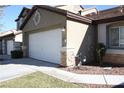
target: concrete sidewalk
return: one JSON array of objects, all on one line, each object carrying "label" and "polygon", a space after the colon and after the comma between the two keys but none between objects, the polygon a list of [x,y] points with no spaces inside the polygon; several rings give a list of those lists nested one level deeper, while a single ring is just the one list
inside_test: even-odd
[{"label": "concrete sidewalk", "polygon": [[56,65],[53,65],[49,63],[45,62],[32,59],[28,58],[24,58],[22,59],[16,59],[12,60],[0,61],[0,82],[4,80],[7,80],[17,77],[30,73],[37,71],[40,71],[44,73],[57,78],[68,82],[79,83],[96,84],[101,84],[116,85],[123,84],[124,86],[124,75],[98,75],[82,74],[77,74],[69,72],[62,70],[61,70],[58,68],[56,68]]},{"label": "concrete sidewalk", "polygon": [[[82,74],[77,74],[73,73],[58,69],[59,68],[52,67],[38,66],[24,65],[10,64],[8,65],[7,65],[3,67],[1,65],[0,70],[0,82],[11,79],[25,75],[36,71],[41,71],[41,72],[49,75],[62,80],[67,82],[78,83],[94,84],[100,84],[115,85],[124,85],[123,82],[124,84],[124,75],[98,75]],[[7,68],[7,72],[6,70]]]},{"label": "concrete sidewalk", "polygon": [[59,68],[49,67],[41,67],[31,66],[30,68],[34,69],[38,71],[40,71],[44,73],[57,78],[67,82],[80,83],[96,84],[103,84],[112,85],[116,85],[123,84],[124,86],[123,82],[124,84],[124,75],[97,75],[83,74],[77,74],[73,73],[58,69]]}]

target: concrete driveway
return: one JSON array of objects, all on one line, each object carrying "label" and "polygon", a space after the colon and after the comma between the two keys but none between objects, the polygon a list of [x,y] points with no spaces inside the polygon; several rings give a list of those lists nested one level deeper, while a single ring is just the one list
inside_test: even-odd
[{"label": "concrete driveway", "polygon": [[36,71],[41,71],[41,72],[57,78],[67,82],[80,83],[95,84],[99,84],[114,85],[118,85],[117,87],[119,86],[124,87],[124,75],[100,75],[84,74],[77,74],[61,70],[57,68],[54,68],[58,66],[59,65],[48,63],[49,62],[40,61],[28,58],[18,59],[12,59],[7,56],[4,56],[2,61],[0,61],[0,82],[6,80],[22,76]]},{"label": "concrete driveway", "polygon": [[48,63],[49,62],[40,61],[29,58],[15,59],[11,59],[10,56],[4,55],[0,55],[0,82],[3,81],[14,78],[22,76],[33,72],[38,71],[34,69],[40,67],[55,67],[59,65]]},{"label": "concrete driveway", "polygon": [[0,82],[3,81],[15,78],[21,76],[34,72],[35,72],[35,70],[30,68],[24,67],[26,66],[12,64],[7,64],[9,65],[0,65]]}]

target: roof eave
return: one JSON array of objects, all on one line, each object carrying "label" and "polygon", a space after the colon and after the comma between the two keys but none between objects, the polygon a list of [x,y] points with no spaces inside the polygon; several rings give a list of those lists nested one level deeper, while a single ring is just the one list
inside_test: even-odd
[{"label": "roof eave", "polygon": [[27,22],[30,18],[37,8],[35,5],[34,7],[32,7],[31,11],[29,13],[26,18],[24,22],[20,27],[20,30],[22,30]]},{"label": "roof eave", "polygon": [[94,20],[93,21],[94,24],[99,24],[111,22],[119,21],[124,20],[124,15],[120,15],[122,16],[113,17],[104,19]]},{"label": "roof eave", "polygon": [[42,5],[37,5],[33,7],[27,17],[23,24],[21,25],[20,30],[22,30],[27,22],[35,11],[36,10],[38,9],[36,8],[41,8],[46,10],[49,11],[59,14],[65,16],[69,19],[83,23],[90,24],[92,23],[92,20],[86,17],[75,14],[65,10],[59,9],[57,8],[44,5],[40,6]]},{"label": "roof eave", "polygon": [[88,24],[92,24],[92,20],[86,17],[82,16],[69,12],[67,12],[67,18],[78,22]]},{"label": "roof eave", "polygon": [[14,20],[17,21],[18,21],[21,16],[25,10],[31,10],[29,8],[23,7],[23,8],[17,19]]}]

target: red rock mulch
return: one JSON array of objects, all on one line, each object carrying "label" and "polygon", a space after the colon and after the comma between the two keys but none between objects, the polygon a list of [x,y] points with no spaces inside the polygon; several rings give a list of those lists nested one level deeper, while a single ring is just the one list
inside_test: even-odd
[{"label": "red rock mulch", "polygon": [[70,67],[64,68],[65,67],[61,68],[60,69],[75,73],[82,74],[100,74],[113,75],[124,75],[124,67],[107,67],[93,66],[81,66],[78,68],[68,68]]},{"label": "red rock mulch", "polygon": [[[124,75],[124,67],[116,67],[118,66],[114,67],[115,66],[111,67],[113,66],[106,67],[94,66],[88,66],[84,65],[77,68],[67,67],[61,67],[60,69],[71,72],[79,74],[94,74],[101,75],[99,74],[113,75]],[[85,88],[110,88],[115,87],[111,85],[107,85],[95,84],[86,84],[82,83],[84,84],[77,84]]]},{"label": "red rock mulch", "polygon": [[100,84],[102,85],[98,84],[86,84],[82,83],[84,84],[77,84],[80,86],[84,88],[112,88],[114,86],[110,85],[104,85]]}]

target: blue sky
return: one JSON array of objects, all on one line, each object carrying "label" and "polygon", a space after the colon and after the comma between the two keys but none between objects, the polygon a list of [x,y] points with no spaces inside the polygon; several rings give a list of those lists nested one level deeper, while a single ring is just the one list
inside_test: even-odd
[{"label": "blue sky", "polygon": [[[27,5],[19,5],[15,6],[17,5],[13,5],[11,6],[10,6],[4,9],[4,15],[3,15],[1,19],[0,17],[0,23],[4,25],[3,26],[0,31],[7,31],[12,29],[16,29],[16,24],[15,19],[17,18],[23,7],[26,7],[31,8],[31,6]],[[96,7],[98,10],[103,10],[114,7],[118,6],[116,5],[108,5],[110,6],[106,5],[83,5],[84,8]]]},{"label": "blue sky", "polygon": [[7,31],[12,29],[16,29],[16,24],[15,19],[19,17],[18,16],[20,13],[23,7],[27,7],[31,8],[31,6],[25,5],[26,6],[20,5],[16,5],[18,6],[13,5],[11,6],[9,6],[4,9],[4,13],[1,19],[0,18],[0,23],[4,25],[3,26],[1,30],[2,31]]}]

